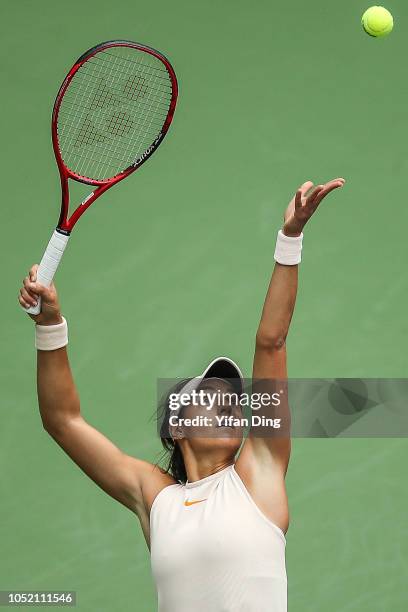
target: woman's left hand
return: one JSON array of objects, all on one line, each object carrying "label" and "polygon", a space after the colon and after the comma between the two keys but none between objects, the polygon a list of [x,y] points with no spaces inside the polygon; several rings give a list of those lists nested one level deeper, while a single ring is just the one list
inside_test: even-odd
[{"label": "woman's left hand", "polygon": [[299,236],[305,225],[316,210],[321,201],[325,198],[327,194],[336,189],[343,186],[345,182],[345,178],[338,178],[330,181],[325,184],[318,185],[308,196],[307,193],[313,186],[313,182],[307,181],[299,188],[289,204],[285,212],[284,219],[283,233],[288,236]]}]

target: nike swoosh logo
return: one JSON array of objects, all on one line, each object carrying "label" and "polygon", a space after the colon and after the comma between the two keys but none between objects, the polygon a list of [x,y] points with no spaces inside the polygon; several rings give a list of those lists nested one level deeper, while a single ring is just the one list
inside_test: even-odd
[{"label": "nike swoosh logo", "polygon": [[185,500],[184,505],[187,507],[191,506],[195,504],[201,503],[207,500],[207,498],[200,500],[192,500],[194,501]]}]

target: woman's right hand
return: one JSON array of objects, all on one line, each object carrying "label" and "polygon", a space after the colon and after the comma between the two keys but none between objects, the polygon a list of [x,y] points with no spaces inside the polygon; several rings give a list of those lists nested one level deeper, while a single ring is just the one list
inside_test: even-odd
[{"label": "woman's right hand", "polygon": [[31,268],[28,275],[24,278],[18,299],[21,306],[26,309],[37,304],[38,297],[41,296],[41,312],[37,315],[28,314],[38,325],[54,325],[62,322],[62,318],[56,289],[53,283],[47,288],[36,282],[37,278],[38,264],[34,264]]}]

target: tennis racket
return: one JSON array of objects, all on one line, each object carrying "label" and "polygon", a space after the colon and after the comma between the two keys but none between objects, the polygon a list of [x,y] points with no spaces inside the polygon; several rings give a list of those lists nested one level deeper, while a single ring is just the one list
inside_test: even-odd
[{"label": "tennis racket", "polygon": [[[37,274],[37,281],[46,287],[50,286],[75,225],[82,215],[103,193],[128,176],[148,160],[163,140],[170,126],[177,102],[178,88],[175,72],[166,57],[154,49],[131,41],[114,40],[102,43],[90,49],[77,60],[62,83],[54,104],[52,118],[52,141],[61,181],[62,197],[60,217],[40,263]],[[69,179],[90,185],[95,188],[79,205],[69,218]],[[31,314],[38,314],[41,309],[40,298],[37,305],[25,310]]]}]

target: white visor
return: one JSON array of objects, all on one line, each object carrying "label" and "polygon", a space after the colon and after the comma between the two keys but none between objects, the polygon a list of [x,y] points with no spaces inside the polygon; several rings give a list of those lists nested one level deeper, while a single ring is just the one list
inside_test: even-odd
[{"label": "white visor", "polygon": [[243,391],[243,376],[241,371],[237,364],[232,360],[226,357],[218,357],[210,363],[201,375],[193,378],[178,392],[180,395],[184,393],[190,394],[198,388],[203,379],[208,378],[213,378],[228,379],[234,387],[234,390],[240,395]]}]

